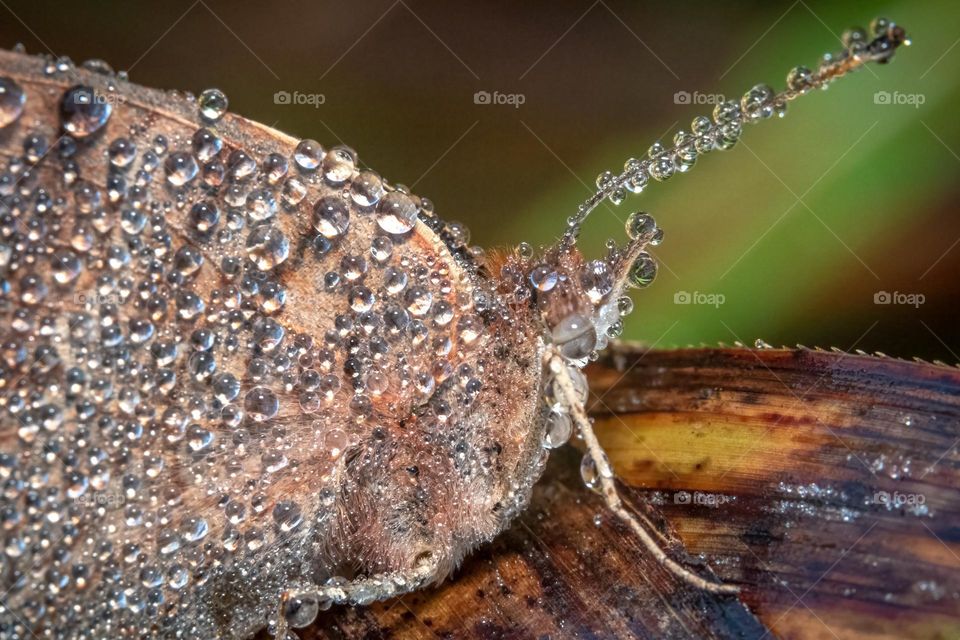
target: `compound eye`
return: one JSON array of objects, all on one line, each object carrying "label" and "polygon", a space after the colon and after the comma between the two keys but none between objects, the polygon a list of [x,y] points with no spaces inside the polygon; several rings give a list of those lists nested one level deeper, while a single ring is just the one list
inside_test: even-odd
[{"label": "compound eye", "polygon": [[571,313],[562,319],[551,331],[553,342],[559,346],[561,352],[565,357],[576,360],[588,357],[590,353],[596,349],[597,343],[597,336],[596,329],[590,317],[579,313]]},{"label": "compound eye", "polygon": [[432,562],[433,556],[433,552],[428,549],[423,549],[418,553],[414,556],[413,563],[413,567],[418,567],[427,565]]}]

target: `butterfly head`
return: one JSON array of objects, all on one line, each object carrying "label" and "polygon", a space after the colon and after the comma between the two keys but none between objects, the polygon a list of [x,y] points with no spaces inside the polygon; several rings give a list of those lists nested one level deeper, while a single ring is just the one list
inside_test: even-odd
[{"label": "butterfly head", "polygon": [[655,260],[645,249],[660,242],[663,233],[647,213],[637,212],[630,216],[627,223],[628,241],[623,247],[609,241],[607,256],[596,259],[586,259],[579,249],[574,235],[567,235],[537,258],[530,257],[505,267],[524,274],[524,285],[530,293],[530,300],[543,320],[549,340],[570,360],[585,362],[623,330],[621,318],[632,310],[632,302],[626,294],[628,288],[648,286],[655,278],[657,269]]}]

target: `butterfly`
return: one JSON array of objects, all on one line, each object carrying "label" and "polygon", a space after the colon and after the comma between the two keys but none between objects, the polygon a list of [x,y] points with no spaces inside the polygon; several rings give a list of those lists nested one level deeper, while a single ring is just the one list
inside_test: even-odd
[{"label": "butterfly", "polygon": [[746,125],[784,114],[788,102],[870,62],[886,62],[907,39],[901,27],[882,20],[845,38],[844,51],[814,69],[795,68],[779,94],[764,84],[694,120],[689,132],[598,179],[598,191],[571,216],[560,240],[549,248],[487,252],[469,245],[464,228],[444,221],[431,202],[361,166],[353,149],[293,139],[226,111],[226,96],[213,89],[196,98],[133,86],[97,61],[79,66],[13,52],[0,54],[0,147],[7,162],[0,180],[4,317],[0,472],[6,553],[0,628],[11,637],[249,637],[265,627],[280,637],[308,625],[333,604],[366,605],[427,587],[447,578],[471,551],[495,539],[526,509],[551,452],[578,431],[584,443],[583,479],[660,566],[684,585],[712,596],[732,598],[740,589],[687,566],[660,547],[655,529],[624,502],[586,410],[589,383],[581,370],[616,334],[632,306],[625,291],[652,283],[657,265],[646,249],[664,236],[652,217],[639,211],[627,220],[628,243],[592,260],[577,249],[578,233],[593,208],[689,170],[701,155],[735,146]]}]

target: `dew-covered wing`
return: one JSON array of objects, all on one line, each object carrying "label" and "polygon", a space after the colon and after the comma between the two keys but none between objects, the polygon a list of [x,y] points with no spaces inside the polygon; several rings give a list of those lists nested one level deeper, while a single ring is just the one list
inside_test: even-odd
[{"label": "dew-covered wing", "polygon": [[195,97],[134,86],[96,62],[77,68],[71,64],[2,51],[0,58],[0,445],[1,628],[56,627],[107,632],[176,629],[193,638],[216,627],[204,604],[206,583],[227,573],[234,586],[216,591],[237,612],[232,631],[242,634],[262,623],[264,609],[275,605],[284,574],[306,571],[296,563],[332,557],[350,543],[351,514],[336,495],[346,458],[429,397],[439,383],[457,375],[463,394],[475,393],[473,373],[464,356],[482,332],[468,292],[473,270],[456,230],[434,219],[431,204],[361,168],[353,150],[293,139],[229,113],[217,91]]}]

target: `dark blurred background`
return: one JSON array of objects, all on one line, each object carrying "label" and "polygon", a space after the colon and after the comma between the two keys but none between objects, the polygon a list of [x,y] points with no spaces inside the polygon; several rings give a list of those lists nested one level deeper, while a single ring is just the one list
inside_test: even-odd
[{"label": "dark blurred background", "polygon": [[[603,169],[619,170],[626,157],[642,155],[653,140],[668,140],[695,115],[710,113],[717,94],[735,98],[760,81],[782,89],[787,70],[800,63],[814,68],[821,54],[838,49],[841,31],[885,15],[906,27],[914,42],[888,66],[874,66],[791,105],[786,119],[750,127],[735,150],[703,156],[693,171],[593,215],[584,237],[587,253],[602,254],[606,238],[624,239],[623,221],[632,210],[649,210],[665,230],[660,276],[651,288],[639,293],[624,336],[663,346],[740,341],[817,345],[959,362],[960,177],[960,6],[948,1],[866,3],[849,1],[629,3],[610,0],[475,3],[411,0],[365,2],[245,1],[49,3],[5,0],[0,5],[0,46],[22,42],[30,52],[103,59],[141,84],[197,92],[214,85],[228,94],[231,110],[300,137],[354,146],[364,164],[434,200],[439,214],[468,224],[474,242],[485,246],[551,242]],[[502,104],[478,104],[474,94],[485,91]]]}]

